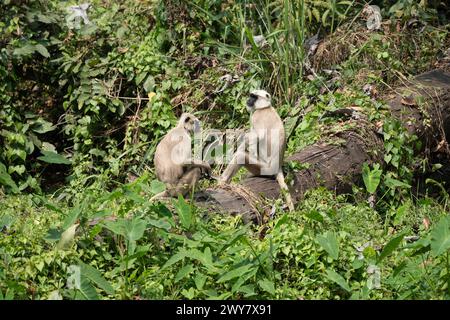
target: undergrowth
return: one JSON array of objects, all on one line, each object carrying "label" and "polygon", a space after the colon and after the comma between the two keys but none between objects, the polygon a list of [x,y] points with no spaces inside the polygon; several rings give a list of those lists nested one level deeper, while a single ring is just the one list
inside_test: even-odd
[{"label": "undergrowth", "polygon": [[[67,6],[73,2],[43,1],[2,2],[0,22],[0,282],[0,299],[415,299],[449,299],[449,233],[450,228],[448,187],[438,181],[426,180],[438,188],[439,198],[413,193],[414,173],[443,165],[424,161],[417,152],[417,137],[409,135],[399,123],[392,119],[380,96],[410,76],[430,69],[444,55],[449,43],[447,18],[441,2],[373,1],[382,7],[382,30],[368,31],[361,13],[364,5],[358,1],[213,1],[143,0],[139,1],[92,1],[87,13],[89,22],[79,19],[78,25],[68,27]],[[287,156],[315,143],[341,143],[328,137],[350,130],[358,130],[363,119],[380,131],[385,154],[379,164],[366,164],[362,170],[363,184],[354,187],[351,193],[339,196],[322,188],[308,191],[295,212],[285,214],[276,201],[266,226],[245,225],[239,216],[207,212],[195,206],[189,199],[178,198],[166,203],[150,202],[150,197],[164,189],[154,178],[152,159],[157,144],[182,112],[193,112],[202,120],[205,129],[243,128],[249,122],[244,100],[250,89],[268,88],[288,133]],[[337,111],[348,108],[359,116],[348,120],[334,116]],[[322,40],[315,51],[308,44],[316,32]],[[305,169],[309,164],[287,163],[292,171]]]}]

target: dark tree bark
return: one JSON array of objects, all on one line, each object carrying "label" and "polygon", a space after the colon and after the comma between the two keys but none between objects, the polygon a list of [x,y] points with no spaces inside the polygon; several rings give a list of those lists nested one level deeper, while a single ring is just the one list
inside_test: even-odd
[{"label": "dark tree bark", "polygon": [[[323,186],[340,194],[351,192],[353,185],[362,183],[361,171],[363,163],[382,163],[384,152],[383,138],[376,125],[362,119],[357,120],[349,118],[349,121],[359,121],[357,130],[344,131],[327,137],[327,143],[319,142],[307,147],[284,160],[310,164],[308,168],[301,170],[295,174],[292,185],[290,189],[294,202],[300,201],[308,189]],[[410,134],[415,134],[422,143],[422,152],[427,157],[433,152],[443,153],[448,158],[450,151],[447,141],[450,137],[450,74],[440,70],[434,70],[415,77],[382,99],[390,106],[391,115],[402,123]],[[280,198],[280,190],[276,180],[264,177],[251,177],[244,180],[237,186],[218,186],[198,192],[195,197],[196,204],[214,211],[222,211],[231,214],[242,214],[245,220],[256,220],[260,221],[261,213],[269,211],[271,207],[270,200]],[[423,102],[418,106],[414,101],[419,95]],[[424,123],[425,118],[430,120],[429,124]],[[347,111],[352,109],[343,109]]]}]

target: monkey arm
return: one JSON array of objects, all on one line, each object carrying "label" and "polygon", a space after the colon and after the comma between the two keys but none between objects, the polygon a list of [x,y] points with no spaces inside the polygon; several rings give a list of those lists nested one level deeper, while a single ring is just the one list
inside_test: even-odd
[{"label": "monkey arm", "polygon": [[202,169],[209,173],[210,171],[211,173],[211,168],[209,164],[206,162],[201,160],[195,159],[190,159],[192,160],[188,160],[183,163],[183,167],[192,168],[197,167]]}]

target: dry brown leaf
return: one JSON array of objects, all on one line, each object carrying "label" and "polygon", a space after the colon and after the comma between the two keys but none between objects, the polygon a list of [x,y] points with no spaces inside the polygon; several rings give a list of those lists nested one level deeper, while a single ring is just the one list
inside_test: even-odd
[{"label": "dry brown leaf", "polygon": [[428,231],[430,224],[430,222],[428,218],[426,217],[422,219],[424,220],[422,221],[426,231],[427,229]]},{"label": "dry brown leaf", "polygon": [[401,101],[402,104],[404,105],[411,106],[415,106],[416,104],[416,103],[413,98],[409,97],[403,97]]}]

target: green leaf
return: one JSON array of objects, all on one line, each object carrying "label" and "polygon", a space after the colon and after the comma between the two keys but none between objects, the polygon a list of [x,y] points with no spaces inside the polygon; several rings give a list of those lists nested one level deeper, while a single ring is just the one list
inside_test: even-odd
[{"label": "green leaf", "polygon": [[169,231],[171,227],[171,224],[165,219],[157,219],[159,220],[152,219],[148,219],[146,220],[148,224],[157,228],[163,229],[167,231]]},{"label": "green leaf", "polygon": [[98,300],[99,298],[94,286],[91,283],[87,277],[81,276],[80,281],[80,286],[79,290],[83,297],[88,300]]},{"label": "green leaf", "polygon": [[404,237],[404,234],[402,234],[390,240],[383,249],[380,255],[377,260],[378,263],[382,261],[382,260],[393,252],[401,243]]},{"label": "green leaf", "polygon": [[226,273],[220,277],[217,281],[217,283],[220,283],[228,281],[235,278],[240,277],[247,273],[252,265],[251,264],[247,264],[247,265],[242,266],[232,270]]},{"label": "green leaf", "polygon": [[155,80],[153,76],[148,76],[146,80],[143,85],[145,91],[148,93],[152,92],[154,89],[155,84]]},{"label": "green leaf", "polygon": [[199,273],[195,276],[194,281],[198,290],[202,290],[207,279],[207,276],[201,273]]},{"label": "green leaf", "polygon": [[47,163],[58,164],[65,164],[70,165],[71,163],[71,161],[64,157],[63,156],[51,151],[41,151],[43,155],[37,158],[38,159],[42,161]]},{"label": "green leaf", "polygon": [[162,270],[163,270],[176,263],[181,260],[183,260],[186,256],[186,252],[184,251],[180,251],[174,255],[165,263],[161,269]]},{"label": "green leaf", "polygon": [[326,275],[328,279],[336,283],[341,287],[348,292],[352,291],[346,280],[339,274],[332,270],[328,269]]},{"label": "green leaf", "polygon": [[35,45],[35,51],[39,52],[41,55],[47,58],[51,57],[50,56],[49,52],[48,51],[43,45],[39,44]]},{"label": "green leaf", "polygon": [[75,207],[71,209],[69,213],[64,220],[62,224],[62,229],[67,229],[67,228],[75,223],[81,213],[83,205],[76,205]]},{"label": "green leaf", "polygon": [[90,280],[107,293],[107,294],[112,295],[114,294],[114,289],[111,285],[102,275],[97,269],[78,260],[78,262],[81,268],[81,275],[84,276]]},{"label": "green leaf", "polygon": [[407,188],[411,188],[411,185],[408,184],[394,178],[387,176],[385,178],[385,183],[387,187],[393,189],[397,187]]},{"label": "green leaf", "polygon": [[370,170],[368,165],[364,162],[362,171],[363,179],[364,183],[366,187],[366,190],[371,194],[375,193],[376,190],[380,182],[382,171],[383,170],[379,169],[379,164],[374,165],[374,166],[373,170]]},{"label": "green leaf", "polygon": [[33,123],[31,128],[34,132],[42,134],[48,132],[52,131],[56,129],[56,126],[53,126],[53,124],[41,118],[39,118]]},{"label": "green leaf", "polygon": [[280,218],[278,219],[274,227],[274,230],[276,230],[282,226],[282,225],[287,223],[289,222],[289,218],[287,214],[285,214]]},{"label": "green leaf", "polygon": [[192,264],[188,264],[179,270],[179,271],[175,277],[174,283],[176,283],[180,281],[180,280],[184,278],[191,273],[194,269],[193,265]]},{"label": "green leaf", "polygon": [[11,226],[15,219],[12,215],[6,214],[4,216],[0,217],[0,230],[4,228],[2,227],[6,227],[9,228]]},{"label": "green leaf", "polygon": [[20,191],[19,190],[16,184],[12,179],[11,177],[7,172],[7,170],[5,166],[0,162],[0,185],[4,185],[9,187],[13,193],[17,193]]},{"label": "green leaf", "polygon": [[197,249],[192,249],[187,252],[186,256],[192,259],[198,260],[201,263],[211,272],[217,272],[217,268],[214,265],[212,259],[211,251],[209,247],[206,247],[203,253]]},{"label": "green leaf", "polygon": [[431,251],[434,256],[438,256],[446,251],[450,248],[450,221],[449,223],[450,218],[448,216],[441,219],[431,232]]},{"label": "green leaf", "polygon": [[260,280],[258,281],[258,285],[259,285],[261,289],[271,294],[275,294],[275,289],[273,281],[267,280],[269,279],[263,279],[265,280]]},{"label": "green leaf", "polygon": [[61,234],[61,236],[60,240],[57,245],[57,248],[62,250],[67,249],[70,247],[74,239],[76,230],[79,224],[77,223],[71,226]]},{"label": "green leaf", "polygon": [[125,227],[125,223],[124,219],[120,219],[116,221],[105,221],[101,224],[105,227],[112,232],[117,235],[126,236]]},{"label": "green leaf", "polygon": [[316,236],[316,240],[323,248],[333,259],[337,259],[339,255],[339,246],[337,240],[337,239],[334,233],[330,231],[329,231],[325,233],[326,234]]},{"label": "green leaf", "polygon": [[323,217],[317,210],[313,210],[305,214],[305,216],[312,220],[318,221],[319,222],[323,222]]},{"label": "green leaf", "polygon": [[133,218],[132,220],[128,220],[126,224],[125,225],[125,234],[127,239],[131,241],[136,241],[140,239],[143,235],[146,229],[146,223],[143,219],[137,218]]},{"label": "green leaf", "polygon": [[150,184],[150,190],[152,194],[157,194],[162,192],[167,189],[164,183],[157,180],[152,180]]},{"label": "green leaf", "polygon": [[44,240],[45,240],[49,242],[55,242],[60,240],[61,238],[62,232],[61,232],[57,229],[51,228],[51,230],[50,228],[44,238]]},{"label": "green leaf", "polygon": [[191,208],[183,198],[180,194],[177,201],[174,201],[174,205],[177,210],[177,212],[179,216],[182,227],[187,230],[189,229],[193,222],[193,216]]},{"label": "green leaf", "polygon": [[26,44],[26,45],[19,48],[15,48],[13,52],[14,55],[21,56],[26,56],[31,54],[35,52],[35,46],[31,44]]},{"label": "green leaf", "polygon": [[407,205],[403,205],[399,207],[398,207],[395,214],[393,222],[394,225],[400,225],[406,212],[407,212]]}]

